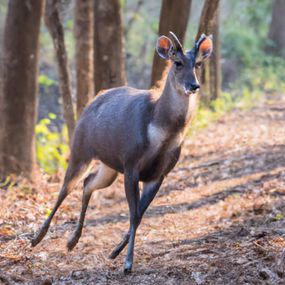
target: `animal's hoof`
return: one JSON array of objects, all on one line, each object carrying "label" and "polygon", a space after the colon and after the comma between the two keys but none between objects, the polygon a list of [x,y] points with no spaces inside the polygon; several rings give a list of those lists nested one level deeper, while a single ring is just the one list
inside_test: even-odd
[{"label": "animal's hoof", "polygon": [[124,269],[124,274],[126,275],[131,273],[132,271],[132,263],[130,262],[125,262]]},{"label": "animal's hoof", "polygon": [[39,243],[39,242],[37,238],[33,238],[31,241],[31,246],[34,247]]},{"label": "animal's hoof", "polygon": [[68,241],[67,246],[68,251],[74,250],[73,249],[76,245],[78,243],[78,239],[76,238],[72,238]]},{"label": "animal's hoof", "polygon": [[114,249],[110,255],[109,254],[109,259],[115,259],[119,254],[119,253],[115,248],[115,251]]},{"label": "animal's hoof", "polygon": [[70,252],[74,247],[75,247],[79,240],[81,236],[81,230],[79,230],[77,229],[73,234],[69,240],[67,244],[67,247]]},{"label": "animal's hoof", "polygon": [[32,248],[33,247],[34,247],[39,243],[40,243],[42,239],[43,239],[47,232],[47,228],[44,227],[39,230],[39,231],[31,241]]}]

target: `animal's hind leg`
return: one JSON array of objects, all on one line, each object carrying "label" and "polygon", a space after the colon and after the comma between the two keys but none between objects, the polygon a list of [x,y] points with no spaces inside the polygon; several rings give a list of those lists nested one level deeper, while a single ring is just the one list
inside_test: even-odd
[{"label": "animal's hind leg", "polygon": [[92,173],[85,179],[84,183],[84,187],[82,201],[82,206],[79,219],[77,224],[76,229],[69,241],[68,240],[67,246],[68,250],[72,250],[78,242],[81,235],[85,217],[86,211],[92,194],[94,190],[101,189],[109,186],[113,183],[117,176],[117,172],[113,169],[109,167],[102,163],[101,163],[98,170],[94,173]]},{"label": "animal's hind leg", "polygon": [[86,167],[89,163],[90,162],[73,163],[75,162],[71,160],[65,175],[64,182],[60,191],[59,194],[58,198],[54,207],[49,216],[43,224],[37,233],[34,237],[31,242],[32,246],[35,246],[43,239],[47,232],[50,225],[52,219],[54,215],[64,200],[70,192],[80,176],[80,175],[86,168]]}]

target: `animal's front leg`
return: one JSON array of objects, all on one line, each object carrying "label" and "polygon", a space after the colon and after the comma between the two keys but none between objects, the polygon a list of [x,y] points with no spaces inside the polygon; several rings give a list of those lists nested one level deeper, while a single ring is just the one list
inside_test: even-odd
[{"label": "animal's front leg", "polygon": [[124,268],[124,274],[130,273],[132,268],[133,262],[133,257],[135,238],[136,231],[139,224],[140,217],[139,210],[140,195],[139,192],[139,176],[138,172],[133,169],[126,169],[124,177],[125,181],[125,189],[126,197],[128,202],[130,215],[130,229],[129,242],[127,254],[125,261]]},{"label": "animal's front leg", "polygon": [[[139,223],[140,223],[143,216],[143,215],[154,198],[159,189],[161,184],[163,180],[163,176],[157,180],[149,182],[144,183],[142,196],[140,200],[139,211]],[[129,231],[125,235],[122,240],[116,247],[112,252],[110,256],[111,259],[115,259],[125,247],[128,244],[130,236],[130,228]]]},{"label": "animal's front leg", "polygon": [[149,182],[144,183],[143,186],[143,191],[142,196],[140,200],[140,212],[141,218],[153,200],[157,193],[163,181],[164,177],[162,176],[157,180]]}]

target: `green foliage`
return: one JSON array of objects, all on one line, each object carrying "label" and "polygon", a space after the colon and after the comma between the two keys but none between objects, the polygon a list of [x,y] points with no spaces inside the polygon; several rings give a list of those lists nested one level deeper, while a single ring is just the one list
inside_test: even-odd
[{"label": "green foliage", "polygon": [[274,221],[278,221],[283,220],[284,216],[283,217],[282,213],[277,213],[273,219]]},{"label": "green foliage", "polygon": [[[232,64],[241,76],[242,77],[244,73],[248,73],[250,68],[254,72],[258,69],[263,69],[266,65],[267,62],[272,60],[268,54],[264,50],[267,45],[268,47],[268,41],[267,36],[271,18],[271,11],[272,1],[264,0],[235,1],[231,0],[226,4],[229,5],[228,11],[223,14],[221,26],[221,42],[222,58],[226,60],[228,64]],[[224,15],[229,12],[227,17]],[[240,80],[241,78],[237,78],[235,79]]]},{"label": "green foliage", "polygon": [[190,133],[194,130],[206,128],[209,124],[217,120],[226,113],[232,110],[236,107],[236,103],[230,93],[226,92],[222,92],[221,96],[215,100],[211,102],[210,106],[208,107],[202,104],[199,107],[196,114],[191,127]]},{"label": "green foliage", "polygon": [[266,96],[273,96],[276,94],[285,93],[285,61],[284,59],[267,55],[255,63],[255,68],[245,68],[239,79],[236,80],[234,84],[231,84],[229,92],[222,92],[221,96],[215,100],[211,102],[210,106],[200,105],[192,125],[191,131],[207,127],[211,123],[220,119],[224,115],[234,109],[248,110],[255,106],[260,100]]},{"label": "green foliage", "polygon": [[247,66],[252,66],[257,58],[260,56],[260,40],[254,36],[252,31],[250,31],[243,29],[245,30],[233,30],[228,32],[223,36],[222,55],[224,58],[229,59],[233,58],[236,59],[236,62],[242,65]]},{"label": "green foliage", "polygon": [[57,130],[53,130],[52,120],[56,119],[56,114],[49,114],[49,118],[42,119],[36,126],[36,150],[37,160],[41,168],[46,172],[50,174],[55,173],[60,169],[66,169],[67,165],[67,156],[69,149],[67,142],[67,130],[65,125],[61,133]]},{"label": "green foliage", "polygon": [[231,89],[234,95],[242,88],[249,88],[250,92],[271,93],[285,93],[285,59],[273,56],[267,54],[262,56],[254,63],[253,67],[245,67],[242,72],[239,78],[231,85]]},{"label": "green foliage", "polygon": [[74,22],[73,18],[69,18],[69,17],[63,22],[64,30],[64,36],[66,48],[68,56],[70,62],[72,62],[74,61],[75,51],[75,47],[74,28]]},{"label": "green foliage", "polygon": [[0,190],[1,188],[4,189],[9,189],[13,187],[16,183],[16,180],[12,179],[14,178],[10,176],[6,176],[5,180],[1,182],[0,183]]},{"label": "green foliage", "polygon": [[8,0],[1,0],[0,3],[0,13],[6,14],[7,12],[8,2],[7,4]]},{"label": "green foliage", "polygon": [[[281,94],[285,92],[285,59],[270,54],[266,49],[268,42],[267,36],[271,18],[271,13],[272,1],[264,0],[260,0],[238,1],[231,0],[227,1],[229,17],[225,17],[222,22],[221,37],[222,42],[221,46],[222,52],[222,57],[225,61],[225,65],[232,66],[232,68],[236,72],[234,80],[232,83],[224,82],[228,92],[232,98],[232,103],[230,108],[237,108],[248,109],[257,103],[260,99],[264,98],[266,94],[272,96],[276,93]],[[223,95],[220,99],[226,105],[230,103],[224,101]],[[216,112],[216,107],[210,110]]]},{"label": "green foliage", "polygon": [[55,84],[55,80],[52,79],[45,75],[41,74],[42,75],[39,75],[38,79],[38,83],[46,88],[48,88]]},{"label": "green foliage", "polygon": [[64,24],[65,24],[65,29],[69,30],[67,31],[72,31],[74,26],[74,22],[73,19],[69,18],[71,19],[66,20]]},{"label": "green foliage", "polygon": [[265,31],[266,33],[268,28],[270,18],[272,2],[274,1],[262,0],[248,0],[245,12],[247,15],[249,24],[257,35],[257,36],[262,37]]},{"label": "green foliage", "polygon": [[120,5],[123,9],[124,8],[126,4],[126,0],[120,0]]}]

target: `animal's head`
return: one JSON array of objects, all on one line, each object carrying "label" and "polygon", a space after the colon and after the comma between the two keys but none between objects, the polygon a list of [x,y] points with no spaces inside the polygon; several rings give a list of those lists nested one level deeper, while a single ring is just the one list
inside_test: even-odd
[{"label": "animal's head", "polygon": [[183,47],[174,33],[170,32],[173,38],[173,41],[169,38],[165,36],[162,36],[157,39],[156,49],[159,56],[167,60],[171,60],[173,64],[171,71],[175,75],[173,76],[174,80],[175,88],[184,94],[189,95],[198,91],[200,87],[196,74],[196,69],[201,67],[204,60],[208,58],[211,54],[213,49],[212,40],[211,36],[207,36],[203,34],[201,36],[196,42],[192,50],[186,50],[184,53]]}]

